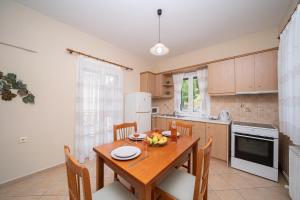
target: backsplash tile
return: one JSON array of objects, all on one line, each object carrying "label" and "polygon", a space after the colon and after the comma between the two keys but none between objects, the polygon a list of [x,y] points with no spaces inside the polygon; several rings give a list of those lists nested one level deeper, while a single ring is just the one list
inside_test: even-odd
[{"label": "backsplash tile", "polygon": [[[272,124],[278,126],[279,122],[278,107],[278,94],[257,94],[255,95],[246,95],[224,96],[219,96],[211,97],[211,115],[217,116],[221,110],[228,110],[231,114],[233,120],[238,121],[248,122],[263,123]],[[160,113],[166,113],[171,114],[174,110],[174,104],[173,99],[157,99],[152,102],[152,106],[158,106],[160,109]]]},{"label": "backsplash tile", "polygon": [[231,114],[233,120],[238,121],[248,122],[263,123],[274,124],[272,125],[278,126],[279,117],[278,112],[278,94],[258,94],[256,95],[242,95],[217,97],[211,97],[211,115],[217,115],[222,110],[228,110]]}]

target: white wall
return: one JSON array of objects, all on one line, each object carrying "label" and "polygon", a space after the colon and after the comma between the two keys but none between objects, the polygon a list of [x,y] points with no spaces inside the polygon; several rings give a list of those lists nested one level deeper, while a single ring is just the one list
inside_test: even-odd
[{"label": "white wall", "polygon": [[[64,162],[63,149],[63,144],[73,146],[75,93],[75,76],[76,56],[67,54],[65,48],[71,48],[92,54],[115,62],[133,67],[135,71],[125,72],[124,92],[139,91],[139,75],[140,71],[150,70],[145,66],[150,66],[142,60],[119,48],[77,30],[73,28],[11,1],[0,0],[0,41],[36,50],[39,53],[35,54],[0,45],[0,71],[16,73],[19,78],[25,82],[36,97],[36,105],[27,105],[21,102],[21,97],[9,102],[0,101],[0,183],[58,164]],[[18,137],[28,136],[28,143],[18,144]]]},{"label": "white wall", "polygon": [[175,69],[181,67],[198,64],[206,62],[225,58],[266,49],[270,48],[277,47],[279,42],[277,38],[278,34],[278,28],[273,28],[275,29],[268,30],[261,32],[256,33],[232,40],[200,49],[177,56],[171,57],[163,60],[157,63],[153,69],[154,72],[160,72]]}]

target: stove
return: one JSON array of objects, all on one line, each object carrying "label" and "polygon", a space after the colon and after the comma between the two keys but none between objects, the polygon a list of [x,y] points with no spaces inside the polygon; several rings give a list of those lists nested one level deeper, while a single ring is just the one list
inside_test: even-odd
[{"label": "stove", "polygon": [[235,122],[235,120],[232,124],[231,143],[231,167],[245,171],[274,181],[278,181],[278,129],[273,126],[269,124],[262,124],[243,122]]}]

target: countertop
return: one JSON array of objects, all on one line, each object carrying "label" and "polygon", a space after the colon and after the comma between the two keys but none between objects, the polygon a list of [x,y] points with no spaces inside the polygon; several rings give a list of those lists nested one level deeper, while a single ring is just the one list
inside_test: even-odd
[{"label": "countertop", "polygon": [[228,125],[232,124],[231,123],[231,119],[230,121],[214,120],[213,120],[206,118],[195,117],[183,116],[178,117],[180,116],[175,117],[177,116],[171,116],[160,114],[152,114],[152,117],[157,117],[171,119],[183,120],[199,122],[212,123]]}]

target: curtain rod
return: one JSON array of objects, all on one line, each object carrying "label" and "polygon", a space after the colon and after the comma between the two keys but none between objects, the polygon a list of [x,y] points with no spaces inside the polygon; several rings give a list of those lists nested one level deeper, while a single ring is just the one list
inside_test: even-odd
[{"label": "curtain rod", "polygon": [[298,0],[298,3],[297,3],[295,8],[293,10],[288,20],[282,28],[278,36],[278,39],[280,39],[280,36],[281,34],[285,29],[291,20],[292,19],[292,15],[296,12],[298,5],[300,4],[300,0]]},{"label": "curtain rod", "polygon": [[119,64],[109,61],[108,61],[104,59],[98,58],[94,56],[89,55],[78,51],[67,48],[66,50],[71,54],[74,53],[88,57],[99,61],[105,62],[110,64],[115,65],[119,67],[124,68],[126,70],[132,70],[134,69],[120,64]]},{"label": "curtain rod", "polygon": [[7,43],[0,41],[0,44],[3,45],[18,49],[26,51],[32,53],[38,53],[38,52],[33,50],[22,47]]}]

